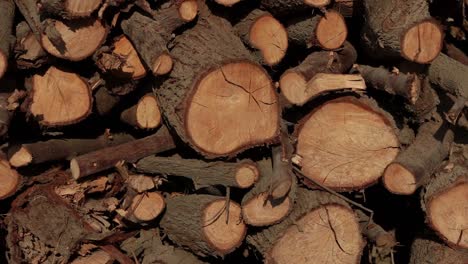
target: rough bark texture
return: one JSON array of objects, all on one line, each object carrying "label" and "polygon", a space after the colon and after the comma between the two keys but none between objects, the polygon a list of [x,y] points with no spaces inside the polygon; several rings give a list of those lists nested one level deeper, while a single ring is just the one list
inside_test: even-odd
[{"label": "rough bark texture", "polygon": [[147,93],[141,97],[139,101],[133,106],[123,111],[120,116],[120,120],[136,128],[143,129],[154,129],[160,125],[161,125],[162,118],[157,99],[153,93]]},{"label": "rough bark texture", "polygon": [[8,67],[8,62],[15,38],[12,34],[13,32],[13,25],[15,6],[13,0],[6,0],[0,2],[0,22],[1,26],[0,31],[0,78],[2,78]]},{"label": "rough bark texture", "polygon": [[36,0],[15,0],[15,2],[19,10],[24,17],[29,26],[34,34],[36,38],[40,43],[41,39],[41,36],[43,32],[43,29]]},{"label": "rough bark texture", "polygon": [[315,39],[314,34],[317,24],[321,18],[320,14],[315,16],[311,18],[297,17],[287,26],[288,37],[291,43],[295,45],[308,48],[312,47],[315,43]]},{"label": "rough bark texture", "polygon": [[38,68],[42,66],[49,61],[49,56],[42,47],[40,43],[27,23],[23,21],[16,26],[16,44],[14,50],[16,59],[17,67],[21,69]]},{"label": "rough bark texture", "polygon": [[13,113],[8,109],[8,105],[9,105],[8,99],[10,95],[9,93],[0,93],[0,137],[2,137],[6,135],[8,131]]},{"label": "rough bark texture", "polygon": [[101,0],[87,0],[83,1],[77,0],[39,0],[41,8],[40,10],[42,15],[49,16],[57,16],[62,17],[66,19],[70,19],[84,17],[91,15],[101,4]]},{"label": "rough bark texture", "polygon": [[113,94],[104,86],[100,86],[97,90],[94,95],[94,98],[95,108],[98,114],[102,116],[108,115],[121,101],[121,96]]},{"label": "rough bark texture", "polygon": [[285,0],[281,1],[273,0],[261,0],[261,6],[273,14],[283,16],[283,15],[287,15],[298,12],[305,12],[311,9],[311,7],[307,5],[306,5],[304,0]]},{"label": "rough bark texture", "polygon": [[191,159],[183,159],[179,157],[164,157],[150,156],[140,160],[135,164],[138,171],[145,173],[159,174],[166,175],[188,177],[186,178],[192,179],[196,189],[214,185],[220,185],[241,188],[247,188],[251,186],[241,186],[236,179],[236,175],[240,168],[246,168],[252,170],[252,175],[257,174],[251,184],[255,183],[259,173],[255,163],[248,160],[240,161],[235,163],[218,161],[212,162],[206,162],[201,160]]},{"label": "rough bark texture", "polygon": [[451,94],[468,100],[468,91],[467,87],[468,79],[468,66],[461,63],[451,58],[444,54],[440,54],[431,64],[428,71],[428,75],[430,82],[437,85],[441,89]]},{"label": "rough bark texture", "polygon": [[411,250],[411,258],[409,264],[453,264],[468,263],[468,253],[460,251],[456,251],[448,246],[427,238],[416,238],[412,245]]}]

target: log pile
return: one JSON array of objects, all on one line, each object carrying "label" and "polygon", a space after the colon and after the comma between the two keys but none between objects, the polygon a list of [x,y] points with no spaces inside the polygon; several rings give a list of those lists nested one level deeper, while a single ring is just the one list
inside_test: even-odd
[{"label": "log pile", "polygon": [[468,41],[468,1],[449,0],[159,0],[0,0],[0,263],[317,263],[414,263],[468,263]]}]

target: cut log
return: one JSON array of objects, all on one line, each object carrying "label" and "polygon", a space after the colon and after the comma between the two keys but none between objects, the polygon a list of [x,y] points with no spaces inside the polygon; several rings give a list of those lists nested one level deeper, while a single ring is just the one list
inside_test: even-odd
[{"label": "cut log", "polygon": [[468,101],[468,91],[467,87],[468,79],[468,66],[461,63],[449,57],[444,54],[440,54],[432,63],[429,67],[428,74],[429,79],[431,83],[435,84],[441,89],[457,97],[462,98]]},{"label": "cut log", "polygon": [[73,124],[82,120],[90,114],[92,107],[92,99],[89,86],[81,77],[74,73],[62,70],[52,66],[42,75],[37,74],[32,77],[32,90],[30,96],[32,100],[29,110],[32,115],[39,119],[40,124],[46,126],[55,126]]},{"label": "cut log", "polygon": [[297,129],[298,140],[296,152],[299,157],[297,165],[301,166],[302,173],[307,177],[323,185],[336,190],[360,190],[376,182],[381,176],[388,164],[392,162],[399,152],[399,143],[396,133],[393,118],[377,106],[375,102],[365,98],[359,99],[352,97],[343,97],[324,103],[315,109],[301,121]]},{"label": "cut log", "polygon": [[215,0],[215,2],[221,5],[225,6],[230,7],[237,3],[241,1],[242,0]]},{"label": "cut log", "polygon": [[428,5],[427,1],[423,0],[405,1],[396,2],[376,0],[364,0],[365,18],[366,23],[362,32],[362,42],[367,53],[374,58],[379,58],[388,59],[402,57],[408,60],[423,64],[429,63],[437,57],[442,49],[443,39],[443,32],[441,27],[438,22],[430,17]]},{"label": "cut log", "polygon": [[[311,54],[298,66],[288,70],[282,74],[279,82],[281,91],[286,100],[290,103],[296,105],[302,105],[321,93],[343,88],[364,89],[365,87],[362,77],[354,75],[338,75],[334,76],[329,74],[345,73],[350,69],[357,58],[357,54],[353,46],[346,42],[343,49],[335,52],[319,51]],[[318,75],[322,73],[328,75]]]},{"label": "cut log", "polygon": [[149,193],[138,194],[133,198],[132,202],[125,217],[130,220],[136,222],[147,222],[156,219],[161,213],[165,209],[165,204],[164,197],[160,193],[154,192],[147,192]]},{"label": "cut log", "polygon": [[260,51],[262,55],[261,61],[267,65],[272,66],[277,64],[285,57],[288,46],[288,36],[286,30],[280,22],[273,17],[270,13],[257,9],[256,9],[251,12],[234,27],[237,33],[245,43]]},{"label": "cut log", "polygon": [[193,21],[196,17],[198,12],[198,5],[197,0],[184,0],[178,5],[178,9],[179,17],[183,20],[187,22]]},{"label": "cut log", "polygon": [[241,209],[239,205],[231,200],[227,206],[226,198],[208,195],[184,195],[167,199],[167,209],[161,221],[160,225],[171,240],[181,246],[188,248],[198,255],[203,256],[223,256],[235,250],[242,242],[246,234],[247,229],[241,218]]},{"label": "cut log", "polygon": [[247,236],[247,242],[256,247],[265,258],[266,263],[310,263],[313,259],[313,263],[337,263],[338,259],[342,263],[359,263],[364,243],[361,235],[357,218],[353,211],[341,200],[335,196],[321,191],[311,191],[300,188],[297,192],[296,204],[290,215],[280,223]]},{"label": "cut log", "polygon": [[454,45],[446,42],[444,44],[444,50],[447,55],[448,56],[467,66],[468,66],[468,56],[461,50]]},{"label": "cut log", "polygon": [[444,159],[448,156],[453,138],[453,133],[446,123],[433,121],[423,124],[418,130],[417,136],[412,144],[398,155],[395,160],[391,162],[385,170],[383,177],[383,182],[386,189],[395,194],[409,195],[414,193],[419,187],[427,183],[431,175],[440,165]]},{"label": "cut log", "polygon": [[317,15],[311,18],[307,17],[306,18],[300,17],[293,20],[287,27],[288,38],[296,45],[308,48],[314,46],[318,46],[326,50],[335,50],[342,46],[346,40],[348,32],[344,18],[338,11],[330,10],[323,15]]},{"label": "cut log", "polygon": [[166,127],[161,127],[155,134],[136,140],[115,146],[102,149],[79,156],[71,160],[70,165],[71,172],[74,179],[79,179],[87,176],[113,167],[120,161],[135,162],[144,157],[171,149],[175,148],[174,142],[169,132]]},{"label": "cut log", "polygon": [[245,223],[254,226],[269,226],[281,222],[290,213],[293,208],[296,192],[297,185],[295,176],[291,177],[291,184],[286,196],[275,199],[272,196],[272,186],[276,176],[271,159],[267,159],[257,163],[260,171],[260,178],[259,182],[255,184],[254,188],[243,197],[242,204],[242,215]]},{"label": "cut log", "polygon": [[[312,10],[312,6],[305,3],[305,0],[284,0],[280,1],[276,0],[260,0],[262,9],[268,10],[271,13],[275,15],[284,16],[291,15],[299,13],[304,13]],[[322,0],[317,0],[320,1]]]},{"label": "cut log", "polygon": [[125,143],[133,140],[132,136],[125,134],[116,134],[114,135],[104,135],[96,139],[54,139],[46,141],[24,144],[10,148],[9,160],[13,167],[19,167],[51,161],[70,159],[76,156],[100,149]]},{"label": "cut log", "polygon": [[106,39],[107,34],[107,30],[99,20],[91,18],[90,19],[67,21],[54,20],[50,19],[46,20],[47,27],[45,32],[53,32],[48,34],[43,34],[41,39],[42,45],[46,51],[56,57],[72,61],[80,61],[92,55]]},{"label": "cut log", "polygon": [[0,159],[0,200],[7,198],[11,196],[16,193],[16,192],[19,188],[22,182],[21,177],[15,170],[11,168],[10,164],[6,160]]},{"label": "cut log", "polygon": [[330,4],[331,2],[331,0],[304,0],[304,3],[310,6],[318,8],[324,7]]},{"label": "cut log", "polygon": [[255,163],[247,160],[235,163],[218,161],[214,162],[205,162],[201,160],[191,159],[183,159],[179,157],[161,157],[151,156],[142,159],[135,164],[138,171],[145,173],[179,176],[188,178],[192,180],[196,189],[214,185],[220,185],[239,188],[249,188],[259,179],[259,172]]},{"label": "cut log", "polygon": [[378,68],[364,65],[359,65],[358,68],[359,71],[362,75],[369,86],[375,89],[382,90],[390,94],[394,95],[398,95],[403,97],[407,100],[414,105],[419,97],[421,86],[421,82],[417,75],[409,73],[408,74],[402,73],[389,72],[385,68],[381,67]]},{"label": "cut log", "polygon": [[453,264],[468,263],[468,255],[466,252],[454,250],[448,246],[426,238],[416,238],[413,243],[411,249],[411,256],[409,264],[424,264],[428,263],[449,264]]},{"label": "cut log", "polygon": [[114,94],[105,87],[107,86],[102,86],[97,89],[97,90],[94,95],[94,100],[96,112],[101,116],[105,116],[111,113],[114,108],[122,101],[122,96]]},{"label": "cut log", "polygon": [[102,0],[44,0],[40,0],[38,4],[40,8],[41,15],[50,16],[58,16],[63,18],[70,19],[90,16],[101,4]]},{"label": "cut log", "polygon": [[126,78],[136,80],[143,78],[146,74],[146,70],[143,65],[136,51],[130,41],[124,36],[120,36],[115,39],[109,52],[103,52],[99,54],[96,63],[99,68],[105,73],[108,73],[116,77],[121,78]]},{"label": "cut log", "polygon": [[13,26],[15,6],[14,2],[11,0],[7,0],[3,1],[0,1],[0,22],[1,26],[0,31],[0,79],[2,78],[8,67],[8,63],[15,38],[12,34],[13,32]]},{"label": "cut log", "polygon": [[11,94],[9,93],[0,93],[0,137],[6,136],[8,132],[10,124],[11,119],[13,114],[10,110],[9,107],[9,102],[8,100]]},{"label": "cut log", "polygon": [[159,105],[156,98],[153,93],[149,93],[140,98],[137,104],[128,109],[124,110],[121,114],[120,119],[124,122],[134,127],[141,129],[153,129],[161,125],[161,114],[159,109]]},{"label": "cut log", "polygon": [[41,44],[34,34],[34,33],[30,28],[27,23],[23,21],[19,23],[16,27],[16,39],[15,54],[17,67],[21,69],[38,68],[44,65],[49,59],[46,53]]},{"label": "cut log", "polygon": [[71,264],[110,264],[114,263],[114,259],[107,253],[105,251],[99,250],[98,250],[85,257],[80,257],[72,261]]},{"label": "cut log", "polygon": [[175,39],[175,45],[171,52],[172,56],[178,61],[171,73],[169,79],[156,91],[165,116],[182,140],[188,143],[199,152],[208,158],[233,155],[245,149],[271,142],[276,139],[279,131],[279,110],[276,94],[270,78],[263,68],[251,62],[252,59],[240,40],[233,34],[233,30],[227,21],[213,15],[203,3],[199,2],[199,16],[197,24]]}]

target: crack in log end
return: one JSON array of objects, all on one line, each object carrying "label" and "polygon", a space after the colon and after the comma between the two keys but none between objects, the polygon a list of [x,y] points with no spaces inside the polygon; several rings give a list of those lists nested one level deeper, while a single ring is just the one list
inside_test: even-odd
[{"label": "crack in log end", "polygon": [[270,141],[275,137],[279,127],[279,107],[277,103],[277,97],[270,79],[264,70],[258,66],[249,62],[237,62],[224,65],[207,73],[198,83],[190,100],[190,104],[187,110],[186,119],[186,128],[192,142],[199,148],[208,153],[216,155],[227,155],[252,146]]},{"label": "crack in log end", "polygon": [[267,65],[272,66],[278,64],[283,58],[286,54],[286,51],[288,47],[288,38],[286,30],[281,23],[272,16],[268,14],[266,14],[257,19],[252,25],[250,29],[249,36],[249,41],[252,46],[260,50],[265,61]]},{"label": "crack in log end", "polygon": [[315,30],[315,37],[319,45],[323,48],[327,50],[332,50],[341,47],[346,40],[348,32],[346,24],[342,15],[335,11],[326,11],[325,16],[320,19]]},{"label": "crack in log end", "polygon": [[406,31],[401,40],[401,52],[402,56],[411,61],[423,64],[429,63],[437,57],[441,51],[443,42],[443,33],[437,22],[430,20],[425,20],[418,23]]}]

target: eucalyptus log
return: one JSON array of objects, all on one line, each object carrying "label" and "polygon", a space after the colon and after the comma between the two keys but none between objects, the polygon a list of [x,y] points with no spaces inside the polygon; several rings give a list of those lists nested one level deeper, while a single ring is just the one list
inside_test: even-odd
[{"label": "eucalyptus log", "polygon": [[14,19],[15,5],[12,0],[7,0],[3,1],[0,1],[0,25],[1,23],[0,31],[0,78],[2,78],[8,68],[10,56],[13,45],[15,38],[13,34],[13,25]]}]

